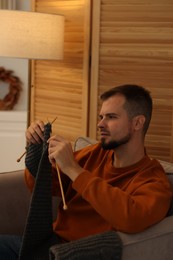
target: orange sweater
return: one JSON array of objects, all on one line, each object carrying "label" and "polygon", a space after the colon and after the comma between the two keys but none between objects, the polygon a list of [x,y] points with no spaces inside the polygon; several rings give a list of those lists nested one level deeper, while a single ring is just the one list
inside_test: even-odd
[{"label": "orange sweater", "polygon": [[[122,168],[116,168],[112,166],[112,159],[113,151],[104,151],[101,147],[99,143],[85,148],[79,151],[74,153],[76,159],[85,170],[81,173],[73,183],[66,175],[62,174],[62,180],[65,191],[66,202],[68,206],[68,210],[64,211],[62,208],[62,202],[60,205],[57,219],[54,223],[54,231],[65,240],[70,241],[75,240],[90,235],[103,232],[109,230],[116,230],[128,233],[132,233],[139,232],[156,223],[163,219],[167,213],[172,197],[172,190],[163,169],[157,160],[152,160],[147,156],[137,163],[131,166]],[[53,169],[53,193],[58,195],[60,193],[59,188],[57,174],[55,169]],[[27,184],[31,191],[34,184],[33,178],[26,168],[25,175]]]}]

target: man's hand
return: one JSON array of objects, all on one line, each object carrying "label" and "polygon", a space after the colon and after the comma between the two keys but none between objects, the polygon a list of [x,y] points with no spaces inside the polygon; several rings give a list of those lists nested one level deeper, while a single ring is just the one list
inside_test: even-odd
[{"label": "man's hand", "polygon": [[33,143],[34,144],[41,143],[44,139],[44,123],[43,121],[37,120],[36,122],[32,122],[31,124],[26,131],[25,135],[26,137],[26,139],[29,144]]},{"label": "man's hand", "polygon": [[55,136],[50,137],[48,141],[49,145],[48,151],[49,153],[49,159],[52,164],[56,163],[63,173],[67,175],[73,182],[81,172],[82,173],[83,170],[76,161],[74,157],[72,147],[70,142],[66,140],[62,137],[57,135],[53,135]]}]

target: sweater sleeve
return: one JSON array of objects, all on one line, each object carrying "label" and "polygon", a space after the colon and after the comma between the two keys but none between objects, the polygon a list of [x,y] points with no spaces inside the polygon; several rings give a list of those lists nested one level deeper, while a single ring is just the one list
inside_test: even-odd
[{"label": "sweater sleeve", "polygon": [[114,187],[105,180],[101,178],[97,177],[92,177],[91,173],[87,171],[82,172],[73,183],[73,188],[88,202],[104,219],[112,225],[115,230],[117,230],[128,233],[134,233],[139,232],[152,225],[158,222],[164,218],[169,208],[172,195],[172,191],[168,182],[160,173],[160,175],[154,174],[153,178],[149,177],[151,172],[148,171],[135,178],[133,181],[125,191],[117,187]]},{"label": "sweater sleeve", "polygon": [[25,175],[25,181],[27,186],[31,193],[33,190],[35,182],[35,178],[30,172],[27,167],[26,169],[25,167],[24,177]]}]

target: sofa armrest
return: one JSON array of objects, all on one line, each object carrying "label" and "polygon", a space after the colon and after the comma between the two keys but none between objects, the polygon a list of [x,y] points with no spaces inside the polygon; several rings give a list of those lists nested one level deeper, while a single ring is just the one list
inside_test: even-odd
[{"label": "sofa armrest", "polygon": [[148,259],[157,260],[170,259],[171,255],[173,255],[173,248],[172,244],[173,236],[173,216],[169,216],[171,217],[167,217],[157,224],[149,228],[142,232],[135,234],[127,234],[120,232],[118,232],[123,244],[123,251],[122,260],[127,260],[125,259],[132,260],[137,259],[144,260]]},{"label": "sofa armrest", "polygon": [[25,224],[25,222],[28,210],[30,198],[30,193],[27,188],[25,183],[24,176],[24,171],[22,170],[18,170],[20,171],[16,171],[5,173],[1,173],[0,176],[0,213],[0,234],[22,234]]}]

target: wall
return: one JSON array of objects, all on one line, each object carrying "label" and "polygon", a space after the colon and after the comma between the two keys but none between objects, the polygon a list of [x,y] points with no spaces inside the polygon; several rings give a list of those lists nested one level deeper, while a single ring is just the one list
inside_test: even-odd
[{"label": "wall", "polygon": [[[24,152],[26,143],[25,142],[25,131],[27,126],[28,114],[28,84],[29,80],[28,75],[28,60],[24,59],[5,58],[0,57],[0,67],[4,67],[6,71],[7,70],[12,70],[14,75],[20,78],[22,82],[22,88],[21,95],[18,102],[15,106],[12,111],[0,111],[0,156],[1,160],[0,167],[0,172],[12,171],[13,170],[24,169],[24,159],[19,163],[15,160]],[[16,0],[16,10],[23,10],[27,11],[30,10],[30,1],[26,0]],[[0,81],[0,99],[3,99],[4,95],[8,93],[8,85],[2,81]]]}]

